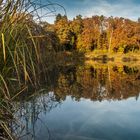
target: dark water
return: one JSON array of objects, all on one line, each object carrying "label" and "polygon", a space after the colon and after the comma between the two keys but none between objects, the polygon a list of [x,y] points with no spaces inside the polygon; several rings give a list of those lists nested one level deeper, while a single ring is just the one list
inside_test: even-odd
[{"label": "dark water", "polygon": [[69,64],[69,65],[53,67],[47,70],[47,78],[42,84],[43,88],[32,95],[30,95],[28,99],[15,102],[15,107],[17,108],[17,112],[15,115],[19,120],[23,126],[23,127],[17,130],[20,134],[20,139],[23,140],[140,140],[140,102],[139,98],[140,86],[140,70],[139,66],[116,65],[100,64],[96,64],[74,65]]}]

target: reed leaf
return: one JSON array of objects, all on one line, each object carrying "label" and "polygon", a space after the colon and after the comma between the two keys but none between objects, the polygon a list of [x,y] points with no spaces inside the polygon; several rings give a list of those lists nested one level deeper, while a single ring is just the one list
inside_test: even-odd
[{"label": "reed leaf", "polygon": [[7,99],[10,99],[10,94],[9,89],[7,83],[4,79],[2,75],[0,73],[0,77],[4,85],[6,90],[5,97],[7,97]]},{"label": "reed leaf", "polygon": [[2,32],[1,37],[2,37],[2,41],[3,53],[3,57],[5,63],[6,61],[6,55],[5,42],[4,34]]}]

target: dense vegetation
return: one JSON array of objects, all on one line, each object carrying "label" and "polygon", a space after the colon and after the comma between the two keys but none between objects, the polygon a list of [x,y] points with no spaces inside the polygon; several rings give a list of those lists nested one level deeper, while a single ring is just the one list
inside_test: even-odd
[{"label": "dense vegetation", "polygon": [[84,52],[89,52],[97,50],[104,52],[112,53],[112,52],[116,53],[118,52],[125,53],[132,52],[136,52],[139,50],[140,44],[140,24],[139,19],[137,22],[132,20],[123,18],[115,17],[107,17],[109,18],[102,16],[93,16],[90,18],[84,18],[83,19],[81,15],[76,16],[72,21],[68,20],[67,16],[63,16],[60,14],[58,14],[55,21],[54,25],[48,25],[44,23],[43,26],[47,29],[51,29],[55,34],[58,39],[59,43],[59,50],[76,50]]},{"label": "dense vegetation", "polygon": [[[0,107],[0,139],[15,139],[11,132],[9,128],[9,123],[11,119],[13,122],[17,123],[17,120],[13,117],[14,107],[11,102],[20,94],[24,92],[22,91],[28,90],[28,84],[36,89],[39,84],[39,75],[43,72],[46,67],[44,61],[47,61],[45,57],[48,51],[50,51],[51,41],[49,40],[51,35],[46,32],[40,25],[37,21],[41,19],[38,13],[37,15],[38,10],[44,6],[38,5],[34,3],[29,0],[0,0],[0,7],[1,10],[0,15]],[[17,129],[18,124],[11,129]]]}]

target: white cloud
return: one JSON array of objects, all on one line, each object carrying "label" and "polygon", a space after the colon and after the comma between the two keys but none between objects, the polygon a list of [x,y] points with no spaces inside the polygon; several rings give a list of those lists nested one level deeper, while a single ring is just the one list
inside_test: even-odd
[{"label": "white cloud", "polygon": [[133,3],[129,0],[127,0],[127,3],[126,0],[121,1],[120,3],[116,3],[112,4],[110,3],[106,0],[100,0],[100,2],[99,0],[97,4],[97,1],[91,2],[90,6],[88,7],[85,6],[85,7],[82,12],[84,16],[100,15],[111,16],[116,16],[128,18],[135,20],[137,20],[137,19],[140,15],[139,16],[140,10],[140,5],[137,5]]},{"label": "white cloud", "polygon": [[[71,19],[77,15],[80,14],[84,17],[90,17],[94,15],[103,15],[109,17],[109,16],[129,18],[133,20],[137,20],[140,15],[140,4],[137,3],[137,4],[132,1],[134,0],[118,0],[114,1],[108,0],[76,0],[74,1],[61,1],[61,4],[65,3],[64,4],[64,5],[67,11],[68,18]],[[50,17],[52,18],[46,18],[49,19],[47,20],[52,22],[54,18],[55,17]],[[55,0],[59,3],[60,0]],[[63,13],[61,8],[62,15],[64,12]],[[60,10],[56,11],[59,12],[59,11]]]}]

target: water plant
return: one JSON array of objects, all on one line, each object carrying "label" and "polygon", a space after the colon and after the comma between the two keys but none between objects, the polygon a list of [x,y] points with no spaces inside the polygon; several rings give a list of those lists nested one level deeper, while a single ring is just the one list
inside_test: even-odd
[{"label": "water plant", "polygon": [[[56,9],[52,6],[55,5],[62,6],[58,4],[54,4],[48,1],[47,5],[43,5],[34,1],[26,0],[0,0],[0,7],[1,10],[0,15],[0,128],[1,132],[0,135],[0,139],[11,139],[11,140],[15,139],[12,134],[8,126],[9,119],[13,119],[13,114],[12,110],[14,110],[12,105],[12,101],[19,95],[28,89],[28,84],[35,88],[39,85],[39,75],[45,68],[45,57],[41,53],[47,53],[49,49],[51,44],[49,39],[50,37],[45,30],[41,27],[40,22],[43,17],[53,14],[55,15]],[[42,8],[47,8],[47,13],[43,12],[43,16],[39,10],[42,10]],[[5,115],[9,117],[4,118]]]}]

